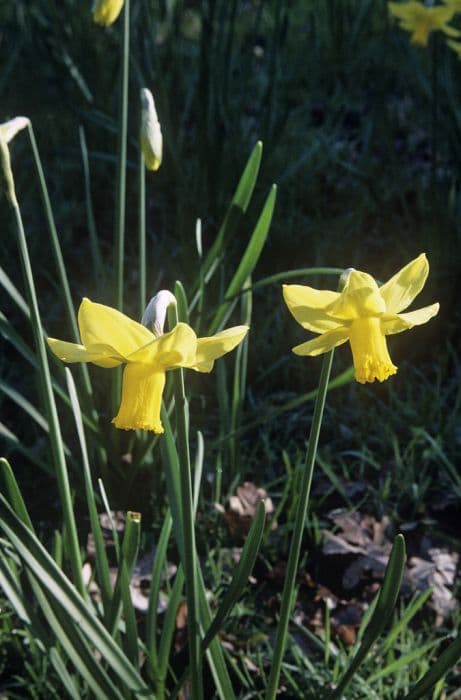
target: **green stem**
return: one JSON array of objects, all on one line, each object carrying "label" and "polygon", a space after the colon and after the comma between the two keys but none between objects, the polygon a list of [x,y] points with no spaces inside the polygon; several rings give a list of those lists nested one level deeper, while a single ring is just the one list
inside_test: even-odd
[{"label": "green stem", "polygon": [[[191,669],[191,694],[192,700],[202,700],[203,696],[202,675],[202,661],[200,643],[200,630],[199,623],[197,566],[193,496],[191,472],[191,465],[188,438],[188,418],[187,401],[185,393],[183,370],[178,368],[173,374],[178,452],[179,461],[182,520],[184,533],[184,568],[186,583],[187,620],[189,651],[189,661]],[[169,309],[171,321],[170,327],[177,324],[177,307],[173,304]]]},{"label": "green stem", "polygon": [[145,167],[144,159],[141,147],[139,153],[139,243],[139,319],[141,319],[147,302],[146,297],[146,207],[146,196]]},{"label": "green stem", "polygon": [[127,142],[128,99],[129,55],[130,27],[130,0],[126,0],[124,8],[124,15],[121,72],[121,78],[119,112],[118,146],[117,161],[116,213],[115,222],[115,250],[116,256],[115,279],[116,309],[123,311],[123,285],[124,263],[125,225],[126,201],[126,176]]},{"label": "green stem", "polygon": [[[130,0],[126,0],[123,13],[123,33],[121,63],[121,75],[119,115],[117,166],[115,207],[116,205],[115,231],[115,306],[119,311],[123,311],[123,286],[124,264],[125,232],[126,192],[127,131],[128,113],[129,48],[130,40]],[[113,373],[112,398],[114,413],[119,401],[122,374],[120,368]]]},{"label": "green stem", "polygon": [[25,283],[27,290],[32,326],[40,372],[40,378],[49,428],[50,441],[64,519],[66,543],[66,552],[70,560],[74,583],[81,595],[85,596],[85,588],[82,577],[82,563],[73,508],[72,500],[58,416],[54,397],[43,332],[33,276],[21,214],[18,204],[12,203],[16,219],[18,244]]},{"label": "green stem", "polygon": [[431,141],[431,171],[432,189],[434,190],[436,182],[437,169],[438,135],[438,105],[439,97],[438,64],[438,38],[435,32],[432,38],[431,65],[431,78],[432,98]]},{"label": "green stem", "polygon": [[294,603],[294,593],[296,577],[307,509],[322,419],[334,351],[332,350],[325,356],[323,361],[310,434],[297,509],[282,597],[280,615],[271,669],[266,694],[266,700],[274,700],[276,696],[282,663],[287,640],[289,619]]},{"label": "green stem", "polygon": [[[76,316],[70,290],[67,273],[62,254],[62,251],[52,209],[45,178],[40,156],[32,125],[30,122],[28,128],[28,132],[39,181],[42,195],[46,218],[50,235],[53,253],[55,260],[67,315],[71,328],[73,338],[76,343],[80,343],[80,339]],[[85,394],[90,401],[92,407],[93,395],[87,364],[80,363],[80,370],[82,374]],[[92,416],[97,422],[98,416],[93,407]]]}]

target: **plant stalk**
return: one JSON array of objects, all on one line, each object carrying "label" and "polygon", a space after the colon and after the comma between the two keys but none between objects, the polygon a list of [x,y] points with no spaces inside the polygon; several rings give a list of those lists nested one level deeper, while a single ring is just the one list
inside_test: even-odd
[{"label": "plant stalk", "polygon": [[275,644],[271,669],[266,694],[266,700],[274,700],[277,692],[282,663],[287,640],[290,615],[293,609],[295,584],[302,540],[318,443],[334,350],[326,354],[323,361],[307,451],[305,461],[300,492],[290,550],[281,604],[280,615]]},{"label": "plant stalk", "polygon": [[[116,206],[115,225],[115,306],[119,311],[123,311],[123,292],[126,202],[126,176],[127,142],[128,104],[129,60],[130,30],[130,0],[126,0],[123,12],[123,32],[121,62],[119,116],[116,185],[115,208]],[[121,391],[122,373],[120,367],[113,372],[112,397],[113,411],[115,414]]]},{"label": "plant stalk", "polygon": [[26,238],[19,205],[12,202],[17,226],[17,239],[30,310],[31,320],[40,372],[40,378],[49,428],[50,441],[62,508],[65,529],[66,547],[66,553],[70,561],[74,584],[83,597],[86,593],[82,575],[82,564],[72,500],[58,416],[54,397],[43,332],[35,287]]},{"label": "plant stalk", "polygon": [[[188,439],[188,425],[187,402],[185,392],[183,370],[178,368],[173,374],[177,436],[177,447],[179,462],[182,520],[184,531],[184,568],[186,583],[187,620],[189,652],[189,660],[191,671],[191,700],[203,700],[203,695],[201,643],[200,635],[198,597],[197,562],[195,536],[195,522],[191,470],[191,464]],[[176,305],[171,305],[169,309],[171,321],[170,327],[174,326],[178,321]]]}]

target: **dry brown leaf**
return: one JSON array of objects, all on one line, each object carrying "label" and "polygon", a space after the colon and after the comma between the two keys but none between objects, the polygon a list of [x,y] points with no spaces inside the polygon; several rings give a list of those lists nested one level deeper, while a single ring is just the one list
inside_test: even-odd
[{"label": "dry brown leaf", "polygon": [[273,504],[265,489],[259,488],[252,482],[247,481],[236,489],[236,495],[230,497],[226,509],[220,504],[215,504],[215,506],[224,516],[228,528],[231,535],[236,536],[244,536],[248,534],[260,503],[264,501],[266,515],[269,520],[274,510]]}]

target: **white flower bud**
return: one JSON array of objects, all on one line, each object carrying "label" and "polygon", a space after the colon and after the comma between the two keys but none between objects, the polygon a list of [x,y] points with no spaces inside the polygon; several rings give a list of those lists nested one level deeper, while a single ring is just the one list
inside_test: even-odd
[{"label": "white flower bud", "polygon": [[18,205],[15,192],[14,180],[11,165],[9,149],[6,141],[0,131],[0,177],[1,189],[3,189],[8,199],[13,206],[17,207]]},{"label": "white flower bud", "polygon": [[162,161],[163,145],[163,141],[160,124],[158,118],[152,93],[147,88],[143,88],[140,92],[142,110],[141,115],[140,141],[145,163],[147,169],[155,171],[160,167]]},{"label": "white flower bud", "polygon": [[159,336],[163,334],[165,320],[168,307],[172,304],[176,304],[176,298],[169,290],[161,290],[150,300],[143,314],[141,323],[153,331],[154,335]]},{"label": "white flower bud", "polygon": [[8,144],[16,135],[19,131],[25,128],[30,124],[30,120],[25,117],[20,116],[12,119],[0,125],[0,137]]}]

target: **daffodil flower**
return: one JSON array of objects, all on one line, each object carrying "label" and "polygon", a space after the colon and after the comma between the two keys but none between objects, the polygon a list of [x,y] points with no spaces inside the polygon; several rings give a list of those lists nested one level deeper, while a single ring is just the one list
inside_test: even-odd
[{"label": "daffodil flower", "polygon": [[295,354],[314,356],[324,353],[348,341],[351,346],[355,370],[355,378],[359,383],[372,382],[377,379],[381,382],[398,371],[392,362],[387,347],[386,336],[404,331],[426,322],[438,313],[439,307],[438,303],[413,311],[402,313],[422,289],[428,276],[429,265],[425,254],[421,254],[380,287],[370,274],[355,270],[349,272],[342,292],[324,291],[301,285],[283,285],[283,292],[285,301],[294,318],[306,329],[320,334],[319,337],[292,348]]},{"label": "daffodil flower", "polygon": [[119,15],[124,5],[124,0],[95,0],[93,6],[92,12],[94,21],[99,24],[108,26],[115,22]]},{"label": "daffodil flower", "polygon": [[442,31],[447,35],[453,37],[459,36],[460,32],[454,28],[447,25],[456,11],[450,6],[427,7],[416,0],[411,0],[405,3],[393,2],[388,2],[388,6],[391,13],[398,18],[401,28],[412,33],[411,38],[411,42],[424,47],[427,46],[430,33],[434,31]]},{"label": "daffodil flower", "polygon": [[101,367],[110,368],[125,363],[121,403],[117,416],[112,421],[117,428],[150,430],[156,433],[164,432],[160,417],[161,402],[167,371],[181,367],[188,368],[201,372],[210,372],[216,359],[235,348],[244,338],[248,330],[248,326],[238,326],[224,330],[210,337],[198,338],[190,326],[180,322],[168,333],[156,335],[147,328],[116,310],[84,298],[78,311],[78,321],[82,345],[49,338],[48,343],[53,353],[65,362],[90,362]]}]

